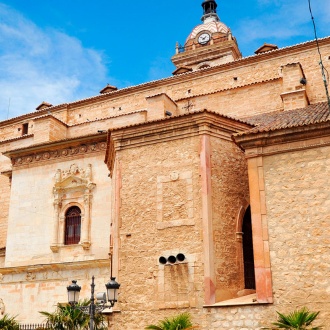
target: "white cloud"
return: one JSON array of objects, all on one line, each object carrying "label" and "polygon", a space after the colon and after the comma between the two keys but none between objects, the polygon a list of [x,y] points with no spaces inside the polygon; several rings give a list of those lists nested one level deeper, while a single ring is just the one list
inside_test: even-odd
[{"label": "white cloud", "polygon": [[[280,46],[291,45],[297,42],[311,40],[315,37],[308,4],[308,0],[301,1],[291,0],[286,1],[282,0],[273,1],[267,0],[257,0],[257,9],[260,14],[252,19],[248,19],[240,22],[235,32],[236,35],[239,36],[239,44],[244,48],[248,47],[252,43],[254,47],[258,42],[258,48],[263,42],[276,43]],[[330,1],[318,0],[311,0],[312,9],[317,29],[318,36],[321,37],[328,35],[328,24],[330,16]]]},{"label": "white cloud", "polygon": [[97,94],[107,80],[106,76],[107,72],[102,53],[91,49],[84,48],[79,40],[54,29],[43,30],[11,8],[0,3],[0,120],[6,119],[8,107],[10,100],[9,118],[33,111],[43,100],[56,105]]}]

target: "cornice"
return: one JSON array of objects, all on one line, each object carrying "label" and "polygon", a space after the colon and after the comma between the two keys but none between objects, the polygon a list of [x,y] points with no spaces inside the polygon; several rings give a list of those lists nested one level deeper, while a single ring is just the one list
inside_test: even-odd
[{"label": "cornice", "polygon": [[201,135],[207,135],[216,137],[224,140],[231,141],[231,137],[233,133],[247,130],[252,126],[232,118],[226,117],[214,112],[210,112],[205,109],[204,110],[162,120],[138,124],[138,125],[114,129],[109,131],[107,143],[107,149],[105,157],[105,162],[108,166],[111,176],[114,165],[115,154],[120,150],[154,144]]},{"label": "cornice", "polygon": [[[150,142],[167,139],[173,139],[181,137],[182,134],[195,135],[195,134],[199,135],[205,125],[211,129],[207,131],[216,135],[219,134],[224,137],[225,136],[229,139],[231,139],[231,134],[246,130],[252,127],[251,125],[236,119],[221,115],[221,114],[204,109],[199,111],[192,112],[182,115],[147,122],[120,128],[115,128],[110,130],[112,138],[123,142],[120,148],[128,148],[133,147],[132,143],[128,143],[127,140],[139,140],[142,136],[144,141],[138,141],[139,145]],[[188,127],[189,132],[184,133]],[[193,129],[197,127],[197,131]],[[165,136],[161,136],[164,132]],[[172,132],[172,134],[167,133]]]},{"label": "cornice", "polygon": [[[89,125],[87,124],[98,122],[105,121],[118,118],[121,117],[138,114],[146,113],[149,111],[142,109],[144,110],[139,110],[123,113],[112,116],[105,117],[93,120],[85,121],[80,123],[76,123],[71,125],[68,125],[69,128],[74,127],[85,125]],[[165,93],[158,94],[160,95],[162,94],[166,95]],[[173,99],[172,102],[174,102]],[[151,97],[153,97],[152,95]]]},{"label": "cornice", "polygon": [[33,119],[36,123],[36,121],[40,121],[46,119],[51,119],[60,123],[67,127],[69,126],[64,122],[58,118],[49,113],[36,117],[33,118]]},{"label": "cornice", "polygon": [[29,113],[14,117],[6,120],[0,121],[0,126],[13,124],[19,122],[30,119],[34,119],[41,116],[49,114],[51,112],[56,112],[62,110],[67,110],[67,109],[69,105],[68,103],[63,103],[65,104],[61,104],[57,105],[41,110],[34,111]]},{"label": "cornice", "polygon": [[96,259],[90,260],[72,262],[54,263],[42,264],[11,267],[6,267],[0,268],[0,274],[4,275],[15,274],[28,273],[32,273],[50,271],[56,271],[54,272],[60,271],[75,270],[91,268],[97,268],[110,267],[110,259]]},{"label": "cornice", "polygon": [[306,126],[296,127],[252,134],[246,134],[242,136],[233,136],[233,140],[245,151],[246,158],[252,158],[260,156],[267,156],[282,153],[292,152],[307,149],[325,146],[330,146],[330,121]]},{"label": "cornice", "polygon": [[241,55],[239,51],[236,43],[232,40],[228,40],[220,43],[214,44],[204,47],[186,51],[175,55],[171,58],[172,62],[177,66],[183,65],[182,64],[187,62],[187,65],[192,64],[196,62],[201,62],[204,55],[207,56],[207,60],[212,60],[216,58],[222,57],[229,54],[233,51],[237,58],[241,58],[240,55]]},{"label": "cornice", "polygon": [[237,89],[242,88],[249,87],[255,85],[263,84],[273,82],[278,81],[282,79],[282,77],[273,77],[275,78],[260,80],[261,81],[256,81],[249,83],[235,86],[231,86],[227,88],[220,89],[209,92],[191,95],[181,98],[175,100],[175,102],[178,102],[186,100],[193,99],[197,97],[200,97],[208,95],[212,95],[214,94],[223,92]]},{"label": "cornice", "polygon": [[20,136],[12,138],[11,138],[4,140],[0,141],[0,145],[2,144],[9,143],[14,141],[21,140],[33,137],[35,135],[33,134],[28,134]]},{"label": "cornice", "polygon": [[65,140],[38,145],[28,147],[9,151],[4,153],[4,155],[10,158],[12,163],[13,167],[18,167],[33,164],[38,164],[54,160],[56,161],[89,154],[101,152],[105,152],[106,148],[106,134],[100,134],[96,136],[86,136],[74,139]]},{"label": "cornice", "polygon": [[[193,80],[197,77],[202,77],[233,69],[251,64],[256,64],[274,58],[296,53],[314,48],[316,49],[316,43],[314,39],[303,43],[274,50],[264,53],[250,56],[227,63],[196,71],[183,73],[162,79],[148,82],[133,86],[126,87],[115,91],[72,102],[58,105],[34,112],[10,119],[0,122],[0,125],[8,124],[21,121],[24,119],[34,118],[38,114],[45,114],[49,112],[55,112],[59,110],[68,110],[92,102],[105,100],[109,100],[125,96],[129,94],[141,92],[154,88],[161,87],[170,84],[176,84],[185,81]],[[318,39],[320,47],[330,44],[330,37]]]}]

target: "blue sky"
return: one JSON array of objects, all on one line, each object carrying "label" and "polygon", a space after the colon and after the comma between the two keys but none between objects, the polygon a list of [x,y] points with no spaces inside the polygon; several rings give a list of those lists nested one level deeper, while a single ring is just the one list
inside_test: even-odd
[{"label": "blue sky", "polygon": [[[121,88],[170,76],[174,68],[169,58],[174,55],[176,42],[183,44],[192,29],[201,22],[202,11],[201,0],[171,0],[161,1],[143,0],[139,1],[127,0],[123,1],[95,0],[0,0],[0,121],[32,111],[44,100],[55,105],[80,99],[95,95],[108,83]],[[254,51],[265,42],[275,44],[282,47],[314,39],[314,33],[308,8],[308,0],[222,0],[218,0],[218,11],[221,21],[230,27],[239,44],[243,56],[253,55]],[[313,12],[317,27],[318,37],[330,36],[328,25],[330,21],[330,0],[311,0]]]}]

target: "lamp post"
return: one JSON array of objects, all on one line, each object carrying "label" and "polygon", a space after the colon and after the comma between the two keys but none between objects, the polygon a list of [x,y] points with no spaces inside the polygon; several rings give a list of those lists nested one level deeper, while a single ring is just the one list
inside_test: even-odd
[{"label": "lamp post", "polygon": [[79,295],[81,288],[77,283],[76,279],[72,281],[72,284],[67,287],[68,297],[68,301],[70,305],[78,309],[87,314],[89,314],[90,318],[90,330],[94,330],[94,318],[96,313],[102,312],[105,308],[109,307],[113,307],[117,300],[118,295],[118,291],[120,284],[115,281],[115,276],[114,278],[111,274],[111,278],[109,282],[105,284],[107,293],[108,301],[110,305],[106,305],[105,297],[104,293],[97,295],[97,300],[100,303],[95,303],[94,290],[95,286],[94,281],[95,277],[92,276],[90,304],[87,306],[76,306],[79,300]]}]

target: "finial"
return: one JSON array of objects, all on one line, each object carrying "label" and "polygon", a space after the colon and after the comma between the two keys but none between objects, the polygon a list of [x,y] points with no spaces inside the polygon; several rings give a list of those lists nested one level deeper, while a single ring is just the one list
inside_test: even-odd
[{"label": "finial", "polygon": [[212,21],[220,21],[219,17],[216,10],[217,8],[217,4],[215,0],[206,0],[202,3],[203,11],[203,15],[201,19],[204,23],[206,23]]}]

